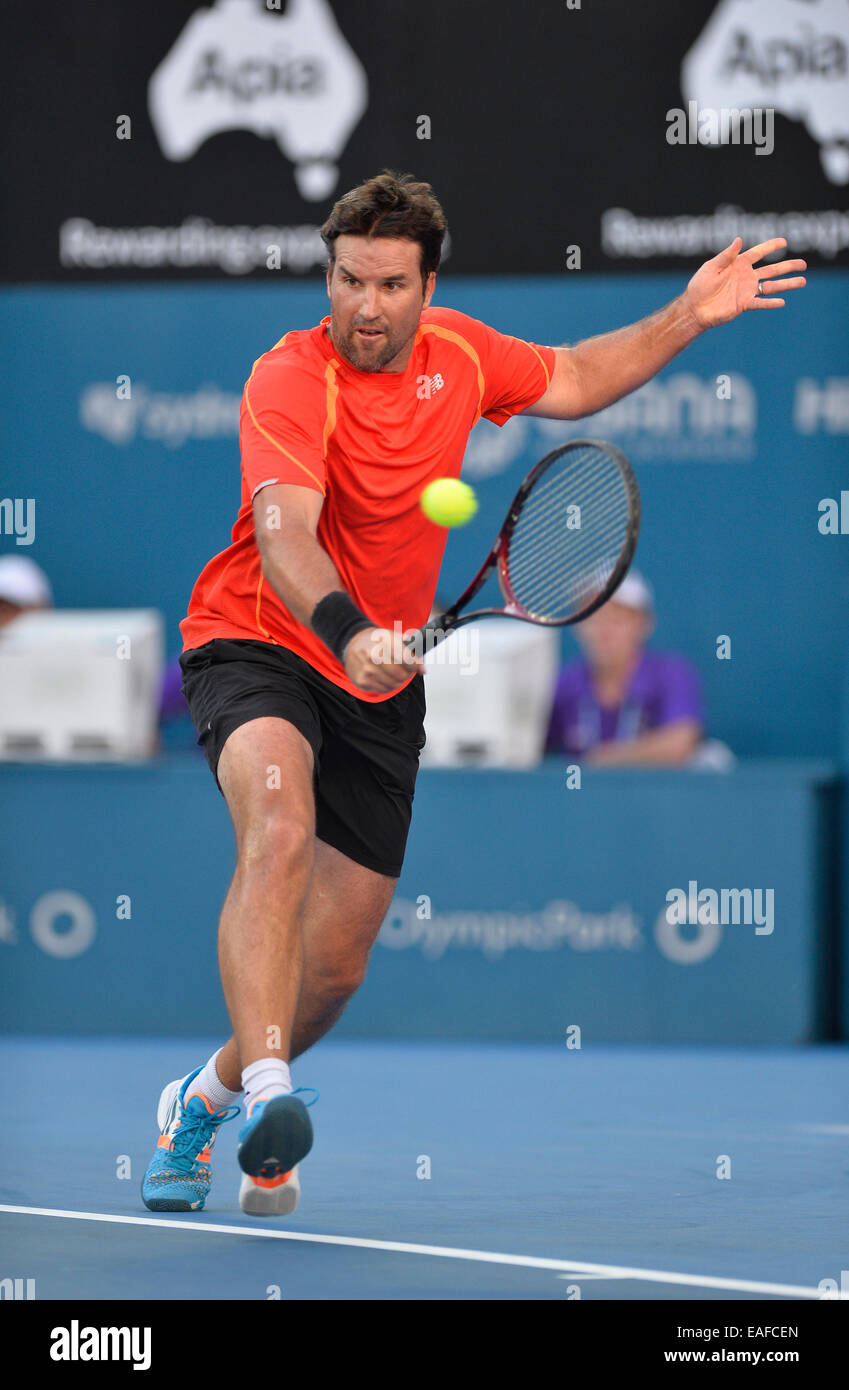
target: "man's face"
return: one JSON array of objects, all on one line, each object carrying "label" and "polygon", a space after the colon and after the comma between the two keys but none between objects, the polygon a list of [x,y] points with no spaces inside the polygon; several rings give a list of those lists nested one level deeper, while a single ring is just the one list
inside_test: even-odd
[{"label": "man's face", "polygon": [[613,598],[594,614],[576,626],[575,633],[592,666],[620,665],[634,658],[641,650],[650,633],[652,621],[649,615],[620,603]]},{"label": "man's face", "polygon": [[331,309],[331,336],[336,349],[357,369],[370,372],[403,370],[409,357],[421,312],[430,302],[436,277],[432,271],[424,289],[420,272],[421,249],[418,243],[404,238],[370,238],[344,234],[335,241],[335,261],[327,273],[327,286]]}]

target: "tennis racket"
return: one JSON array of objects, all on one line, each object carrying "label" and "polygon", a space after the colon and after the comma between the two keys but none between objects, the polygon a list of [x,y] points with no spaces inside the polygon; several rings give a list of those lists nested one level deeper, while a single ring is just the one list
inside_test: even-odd
[{"label": "tennis racket", "polygon": [[[555,449],[534,466],[521,485],[486,560],[467,589],[450,608],[404,639],[424,652],[455,628],[487,617],[506,616],[543,625],[569,625],[587,618],[610,598],[626,574],[637,546],[641,513],[639,489],[631,467],[621,450],[604,440],[579,439]],[[463,612],[495,569],[504,605]]]}]

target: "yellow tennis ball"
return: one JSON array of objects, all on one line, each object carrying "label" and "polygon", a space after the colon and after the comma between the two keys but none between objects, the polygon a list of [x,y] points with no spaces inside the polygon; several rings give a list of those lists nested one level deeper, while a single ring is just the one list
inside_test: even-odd
[{"label": "yellow tennis ball", "polygon": [[451,478],[440,478],[427,485],[420,498],[420,505],[426,516],[436,524],[447,527],[461,526],[467,523],[477,511],[478,503],[474,490],[465,482]]}]

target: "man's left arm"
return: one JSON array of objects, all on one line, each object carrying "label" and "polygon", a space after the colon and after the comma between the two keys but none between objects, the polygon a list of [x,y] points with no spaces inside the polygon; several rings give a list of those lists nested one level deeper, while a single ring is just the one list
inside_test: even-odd
[{"label": "man's left arm", "polygon": [[653,703],[655,726],[631,739],[600,744],[591,750],[585,761],[594,766],[663,765],[679,765],[689,762],[703,737],[704,711],[701,683],[697,670],[686,661],[674,655],[668,655],[660,659],[662,663],[657,673],[657,687]]},{"label": "man's left arm", "polygon": [[683,718],[627,740],[614,740],[596,745],[584,758],[587,765],[599,767],[630,766],[678,766],[688,762],[695,752],[702,738],[702,727],[696,720]]},{"label": "man's left arm", "polygon": [[791,273],[806,270],[805,260],[787,260],[756,269],[756,262],[787,244],[785,238],[772,239],[743,252],[739,236],[723,251],[700,267],[682,294],[665,307],[633,325],[582,341],[573,347],[557,347],[555,368],[549,387],[536,403],[521,413],[556,419],[578,419],[599,411],[650,380],[705,329],[731,321],[747,310],[781,308],[786,302],[777,295],[806,285],[805,278]]}]

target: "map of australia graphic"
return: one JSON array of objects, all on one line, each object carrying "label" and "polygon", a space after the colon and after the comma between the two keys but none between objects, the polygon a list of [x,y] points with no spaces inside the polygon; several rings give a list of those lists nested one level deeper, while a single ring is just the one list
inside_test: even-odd
[{"label": "map of australia graphic", "polygon": [[840,186],[849,182],[849,0],[722,0],[682,63],[682,92],[686,101],[695,100],[700,108],[726,109],[769,108],[791,120],[801,122],[819,147],[820,160],[827,179]]},{"label": "map of australia graphic", "polygon": [[337,161],[367,105],[368,89],[364,68],[339,30],[328,0],[289,0],[284,15],[269,12],[260,0],[218,0],[210,7],[196,11],[150,79],[148,101],[152,124],[163,155],[171,161],[186,161],[209,139],[222,131],[245,130],[276,141],[283,154],[294,164],[295,183],[302,198],[311,201],[326,199],[335,188],[339,175]]}]

